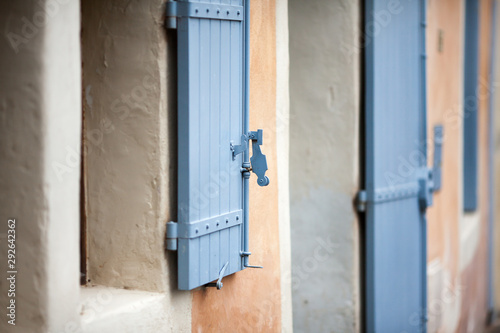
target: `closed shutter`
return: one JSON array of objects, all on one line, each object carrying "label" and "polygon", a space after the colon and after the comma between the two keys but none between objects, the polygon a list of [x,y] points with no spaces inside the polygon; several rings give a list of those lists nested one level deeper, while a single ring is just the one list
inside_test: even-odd
[{"label": "closed shutter", "polygon": [[[190,290],[244,269],[248,253],[248,217],[247,204],[249,168],[246,172],[242,167],[249,167],[248,144],[250,140],[258,145],[262,143],[262,131],[247,133],[247,80],[245,68],[247,59],[245,51],[245,8],[242,0],[217,0],[209,3],[192,0],[167,3],[167,24],[177,28],[178,72],[178,221],[169,225],[167,232],[170,244],[177,238],[177,246],[170,245],[171,249],[178,248],[178,287],[182,290]],[[260,159],[260,166],[267,169]]]},{"label": "closed shutter", "polygon": [[[366,1],[365,29],[367,33],[372,32],[367,42],[365,60],[366,67],[365,188],[363,195],[366,202],[366,332],[426,332],[426,231],[425,210],[430,201],[431,172],[426,166],[425,66],[424,47],[424,1],[406,2],[395,8],[391,0]],[[384,22],[380,21],[380,15],[384,15]]]}]

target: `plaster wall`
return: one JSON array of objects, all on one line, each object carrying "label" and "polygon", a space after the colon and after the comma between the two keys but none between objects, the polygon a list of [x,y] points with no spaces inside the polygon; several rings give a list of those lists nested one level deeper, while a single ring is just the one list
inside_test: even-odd
[{"label": "plaster wall", "polygon": [[319,332],[323,331],[356,332],[360,330],[360,281],[359,262],[360,258],[358,220],[353,205],[353,199],[359,187],[359,138],[361,55],[358,41],[360,28],[361,4],[357,1],[313,1],[289,0],[290,58],[290,192],[292,255],[292,289],[294,330],[298,332]]},{"label": "plaster wall", "polygon": [[[167,35],[163,24],[164,2],[159,0],[138,1],[112,1],[82,0],[83,106],[84,110],[85,184],[87,239],[87,289],[94,285],[162,293],[154,302],[144,293],[144,304],[154,304],[145,308],[163,315],[154,317],[151,330],[162,330],[187,332],[191,330],[191,293],[177,291],[177,267],[176,252],[166,252],[164,247],[165,225],[167,221],[176,220],[177,170],[176,128],[177,118],[175,60],[176,49],[175,32]],[[140,329],[140,323],[131,322],[126,308],[109,306],[109,316],[102,315],[93,318],[104,322],[89,323],[88,332],[97,331],[91,327],[111,327],[121,312],[121,320],[131,331]],[[129,296],[112,291],[114,297],[128,304]]]},{"label": "plaster wall", "polygon": [[281,332],[293,332],[292,308],[291,271],[291,250],[290,227],[290,203],[289,180],[289,156],[290,148],[289,143],[290,139],[289,130],[290,120],[289,69],[289,38],[288,15],[288,0],[276,0],[276,134],[277,156],[278,184],[279,226],[281,285],[281,311],[282,325]]},{"label": "plaster wall", "polygon": [[7,281],[4,276],[0,281],[0,304],[3,309],[0,332],[44,332],[60,330],[68,326],[77,325],[79,318],[77,307],[79,293],[78,276],[79,211],[79,199],[81,114],[80,81],[81,74],[79,44],[80,14],[78,1],[42,1],[19,1],[2,3],[0,14],[2,33],[0,40],[0,142],[0,196],[0,256],[7,259],[7,220],[13,217],[16,221],[16,326],[8,325],[4,311],[7,306]]}]

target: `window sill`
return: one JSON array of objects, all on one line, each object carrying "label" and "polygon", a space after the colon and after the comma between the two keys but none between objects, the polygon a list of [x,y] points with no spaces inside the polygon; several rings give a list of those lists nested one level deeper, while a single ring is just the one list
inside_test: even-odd
[{"label": "window sill", "polygon": [[81,309],[81,322],[82,332],[88,333],[93,332],[153,332],[164,331],[168,324],[168,310],[166,306],[168,303],[164,294],[132,290],[117,289],[113,288],[99,286],[89,287],[81,287],[80,299]]}]

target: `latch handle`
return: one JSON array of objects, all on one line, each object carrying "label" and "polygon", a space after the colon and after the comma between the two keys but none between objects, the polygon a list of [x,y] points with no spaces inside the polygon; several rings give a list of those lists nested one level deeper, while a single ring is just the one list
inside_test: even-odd
[{"label": "latch handle", "polygon": [[249,139],[252,140],[252,146],[253,154],[250,160],[252,168],[252,170],[258,177],[257,183],[261,186],[267,186],[270,182],[269,178],[265,174],[268,169],[266,156],[261,152],[260,145],[262,145],[263,139],[263,132],[260,128],[257,132],[253,131],[249,133]]},{"label": "latch handle", "polygon": [[204,286],[209,287],[216,287],[219,291],[223,286],[222,279],[224,276],[225,271],[228,265],[228,263],[227,261],[220,271],[218,279],[216,283],[209,283]]},{"label": "latch handle", "polygon": [[433,177],[434,183],[433,192],[441,190],[442,178],[442,160],[443,138],[443,134],[444,130],[442,125],[436,125],[434,128],[434,150],[433,173]]},{"label": "latch handle", "polygon": [[268,169],[266,155],[262,154],[260,147],[263,143],[263,130],[259,129],[258,131],[252,131],[247,134],[241,136],[241,145],[234,145],[231,141],[230,148],[232,152],[232,157],[235,161],[236,156],[248,150],[248,141],[251,140],[252,144],[253,156],[250,158],[251,168],[249,167],[248,162],[244,163],[242,168],[242,172],[248,172],[253,171],[258,177],[257,183],[261,186],[267,186],[270,182],[269,178],[265,174]]}]

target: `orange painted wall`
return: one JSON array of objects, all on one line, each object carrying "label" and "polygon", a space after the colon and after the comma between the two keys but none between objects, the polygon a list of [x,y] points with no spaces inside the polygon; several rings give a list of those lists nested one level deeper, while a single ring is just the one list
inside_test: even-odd
[{"label": "orange painted wall", "polygon": [[478,163],[479,184],[478,193],[478,211],[480,215],[480,241],[470,265],[462,271],[462,282],[465,287],[462,304],[459,332],[469,332],[472,325],[479,332],[486,322],[487,313],[488,271],[488,221],[489,217],[488,180],[488,147],[489,109],[490,105],[488,85],[490,74],[491,58],[491,44],[492,0],[481,0],[480,5],[480,24],[479,59],[478,108],[478,144],[479,148]]},{"label": "orange painted wall", "polygon": [[281,300],[278,213],[278,203],[276,137],[276,35],[275,0],[253,0],[251,5],[250,114],[250,130],[264,129],[264,139],[263,152],[267,157],[269,170],[267,174],[271,181],[268,187],[257,187],[255,175],[250,178],[250,249],[252,253],[249,264],[262,265],[265,269],[248,269],[224,278],[224,287],[219,291],[214,288],[201,288],[193,292],[192,317],[192,332],[279,332],[281,328]]},{"label": "orange painted wall", "polygon": [[459,223],[461,212],[461,196],[462,158],[461,151],[462,119],[460,115],[462,111],[462,60],[463,46],[462,42],[463,8],[461,1],[451,0],[429,0],[428,5],[427,48],[428,126],[427,130],[428,140],[429,166],[433,163],[434,136],[433,129],[435,125],[444,125],[444,134],[442,160],[442,186],[440,191],[435,193],[433,206],[427,210],[428,232],[428,263],[432,263],[434,272],[429,275],[428,311],[430,325],[436,329],[451,326],[443,324],[444,316],[443,312],[452,304],[444,304],[442,297],[442,292],[445,288],[454,294],[458,287],[459,261]]},{"label": "orange painted wall", "polygon": [[[478,166],[479,182],[477,212],[464,214],[462,207],[462,180],[463,72],[463,39],[465,2],[452,0],[428,0],[428,8],[427,50],[428,56],[428,118],[429,166],[433,160],[433,127],[437,124],[444,124],[443,163],[443,179],[441,191],[435,194],[433,207],[428,210],[428,254],[429,272],[438,267],[436,276],[429,275],[428,307],[430,331],[447,332],[453,330],[460,332],[483,332],[487,316],[488,256],[488,152],[489,92],[487,88],[490,70],[492,0],[480,0],[480,19],[478,104],[479,140]],[[469,229],[470,217],[477,215],[480,221],[478,246],[471,243],[472,239],[465,238],[461,240],[461,230]],[[461,260],[472,255],[469,265],[461,268]],[[465,215],[470,216],[463,221]]]}]

